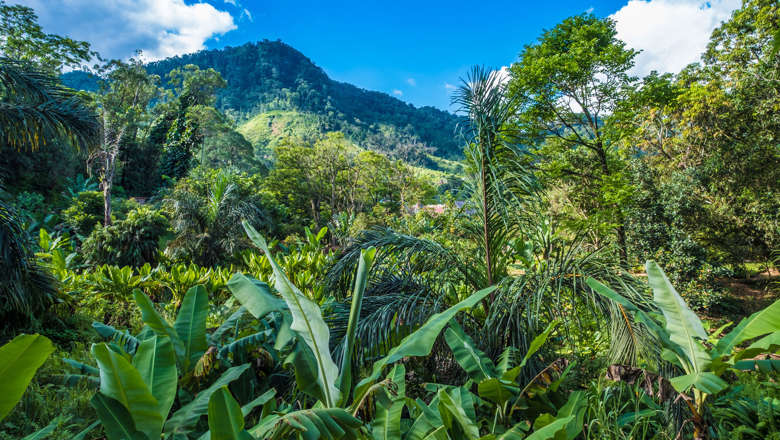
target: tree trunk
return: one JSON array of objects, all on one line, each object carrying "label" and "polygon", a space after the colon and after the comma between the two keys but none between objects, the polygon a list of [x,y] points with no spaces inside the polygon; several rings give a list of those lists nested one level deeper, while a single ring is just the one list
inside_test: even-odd
[{"label": "tree trunk", "polygon": [[114,162],[112,155],[109,153],[106,157],[105,168],[101,186],[103,190],[104,206],[104,226],[108,226],[112,224],[111,215],[111,193],[114,170],[113,168]]}]

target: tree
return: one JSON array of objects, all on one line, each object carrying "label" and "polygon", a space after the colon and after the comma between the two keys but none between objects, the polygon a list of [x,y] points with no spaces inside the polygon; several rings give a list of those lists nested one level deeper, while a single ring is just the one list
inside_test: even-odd
[{"label": "tree", "polygon": [[88,61],[94,54],[90,52],[90,46],[88,42],[79,41],[53,34],[45,34],[37,21],[37,16],[32,8],[20,5],[8,5],[4,0],[0,0],[0,55],[13,59],[28,66],[35,67],[51,75],[60,73],[63,67],[79,68],[82,62]]},{"label": "tree", "polygon": [[161,95],[157,85],[158,77],[148,74],[140,60],[132,59],[127,63],[116,61],[110,62],[106,68],[110,70],[104,83],[102,93],[97,96],[102,125],[102,138],[100,144],[90,154],[87,165],[89,170],[97,169],[100,176],[100,184],[104,197],[104,226],[111,225],[111,193],[119,156],[126,143],[136,143],[140,127],[148,117],[149,105]]},{"label": "tree", "polygon": [[702,64],[690,66],[677,75],[649,75],[615,115],[622,125],[620,129],[629,134],[623,141],[625,150],[656,171],[655,186],[675,186],[684,181],[689,182],[683,194],[698,202],[695,210],[675,210],[676,224],[697,241],[710,249],[709,253],[724,256],[735,262],[758,257],[767,259],[780,242],[780,198],[777,193],[777,183],[780,179],[780,158],[777,140],[780,136],[780,120],[775,109],[780,103],[780,55],[771,51],[771,43],[775,29],[780,25],[780,11],[775,1],[748,1],[714,32]]},{"label": "tree", "polygon": [[190,108],[198,106],[210,106],[214,103],[216,91],[227,86],[220,74],[213,69],[202,70],[194,65],[187,65],[182,68],[173,69],[168,75],[168,83],[174,90],[177,97],[174,103],[166,109],[167,116],[163,120],[170,121],[165,138],[160,163],[160,170],[163,175],[177,179],[185,176],[194,163],[194,154],[200,150],[205,137],[204,129],[200,124],[208,121],[198,117],[203,115],[203,111],[187,112]]},{"label": "tree", "polygon": [[617,39],[614,22],[586,14],[568,18],[542,35],[537,43],[527,46],[520,55],[520,60],[511,67],[510,95],[520,102],[519,123],[526,132],[529,143],[540,145],[532,149],[539,161],[538,166],[543,182],[550,184],[569,184],[575,187],[570,197],[577,207],[585,213],[588,227],[615,229],[622,263],[627,263],[626,236],[622,208],[630,195],[630,185],[623,172],[624,164],[618,146],[625,133],[615,129],[610,117],[620,103],[628,98],[636,80],[627,73],[633,66],[633,60],[637,52],[628,48]]}]

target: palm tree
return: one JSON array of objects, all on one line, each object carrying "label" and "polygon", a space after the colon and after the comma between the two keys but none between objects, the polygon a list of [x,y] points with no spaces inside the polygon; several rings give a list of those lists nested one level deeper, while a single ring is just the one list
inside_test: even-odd
[{"label": "palm tree", "polygon": [[[609,303],[599,298],[583,282],[589,275],[622,287],[638,302],[644,302],[632,277],[615,270],[599,250],[588,250],[580,237],[565,240],[555,233],[555,223],[546,215],[544,194],[540,191],[532,172],[522,164],[527,163],[524,150],[515,142],[518,137],[512,122],[517,104],[507,97],[499,72],[474,67],[453,98],[469,121],[465,128],[468,186],[471,196],[460,219],[460,236],[470,243],[468,252],[457,252],[432,240],[422,239],[384,228],[365,231],[343,252],[328,274],[331,294],[348,291],[362,249],[374,246],[377,250],[364,300],[358,337],[371,353],[402,333],[425,321],[430,315],[459,299],[453,290],[471,291],[494,285],[499,286],[484,304],[484,309],[471,328],[484,334],[479,340],[488,353],[497,354],[509,345],[525,350],[536,333],[550,320],[561,317],[567,324],[576,325],[579,319],[570,311],[585,308],[609,322],[613,335],[613,359],[629,363],[636,361],[640,349],[647,346],[648,333]],[[335,306],[331,319],[336,323],[343,322],[348,308]],[[522,260],[526,253],[520,272],[510,276],[510,268]],[[336,324],[333,331],[338,335],[341,330]]]},{"label": "palm tree", "polygon": [[[245,218],[257,229],[268,231],[272,226],[272,222],[258,197],[239,193],[239,189],[234,180],[235,176],[229,172],[219,171],[212,179],[205,193],[199,193],[183,184],[178,185],[166,201],[171,213],[171,225],[176,236],[168,245],[167,252],[173,259],[188,260],[203,266],[213,266],[229,260],[248,245],[241,222]],[[192,179],[202,179],[210,177],[198,173],[206,171],[200,168],[195,170]]]},{"label": "palm tree", "polygon": [[[98,124],[92,112],[86,108],[75,92],[62,86],[54,76],[33,68],[29,68],[14,60],[0,57],[0,149],[7,146],[19,149],[35,150],[48,142],[64,138],[77,148],[85,149],[94,142],[98,132]],[[51,304],[56,295],[56,286],[53,279],[36,262],[20,220],[11,208],[0,200],[0,286],[0,315],[5,319],[28,317],[42,311]]]},{"label": "palm tree", "polygon": [[0,56],[0,143],[0,148],[5,145],[19,149],[27,148],[34,150],[50,141],[64,138],[77,148],[85,149],[94,143],[98,135],[99,125],[93,112],[86,107],[76,92],[61,85],[58,79],[49,74],[34,68],[30,68],[17,61]]}]

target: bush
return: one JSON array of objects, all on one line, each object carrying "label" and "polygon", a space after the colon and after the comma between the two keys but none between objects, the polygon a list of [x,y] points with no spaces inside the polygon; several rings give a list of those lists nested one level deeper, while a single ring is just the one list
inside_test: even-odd
[{"label": "bush", "polygon": [[98,191],[86,191],[78,193],[76,197],[72,199],[71,205],[62,212],[65,223],[77,234],[84,236],[89,235],[96,226],[102,223],[104,203],[102,193]]},{"label": "bush", "polygon": [[157,210],[142,206],[129,212],[124,220],[118,221],[108,227],[98,226],[82,244],[82,253],[87,263],[91,265],[111,264],[123,266],[141,266],[146,263],[156,264],[160,240],[169,230],[169,220]]}]

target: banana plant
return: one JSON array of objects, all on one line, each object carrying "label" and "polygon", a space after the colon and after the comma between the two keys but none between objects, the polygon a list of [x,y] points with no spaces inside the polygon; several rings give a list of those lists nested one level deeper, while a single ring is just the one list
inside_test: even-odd
[{"label": "banana plant", "polygon": [[0,348],[0,390],[0,421],[2,421],[19,401],[36,372],[55,349],[48,338],[37,334],[31,335],[20,335]]},{"label": "banana plant", "polygon": [[[647,261],[646,267],[649,283],[653,291],[653,301],[662,314],[643,311],[608,287],[591,278],[587,280],[588,285],[597,293],[613,301],[632,314],[653,333],[663,349],[662,357],[683,370],[684,374],[668,379],[676,391],[682,393],[693,392],[693,402],[686,400],[691,411],[695,430],[694,438],[702,438],[707,435],[707,428],[703,415],[705,403],[708,396],[724,390],[728,385],[720,376],[729,368],[741,370],[764,369],[780,370],[780,362],[773,360],[762,360],[748,359],[760,353],[775,352],[780,348],[780,299],[767,308],[742,320],[738,326],[711,346],[707,346],[708,336],[700,319],[689,307],[671,284],[661,268],[653,261]],[[744,350],[735,350],[741,343],[761,337]]]}]

